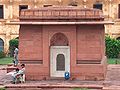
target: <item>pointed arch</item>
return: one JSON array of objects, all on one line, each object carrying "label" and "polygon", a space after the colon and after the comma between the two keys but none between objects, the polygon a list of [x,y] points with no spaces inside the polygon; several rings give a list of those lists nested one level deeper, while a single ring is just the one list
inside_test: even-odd
[{"label": "pointed arch", "polygon": [[56,70],[59,71],[65,71],[65,58],[64,54],[58,54],[56,58]]},{"label": "pointed arch", "polygon": [[62,33],[57,33],[53,35],[50,41],[50,45],[53,46],[68,46],[69,44],[68,38]]},{"label": "pointed arch", "polygon": [[3,39],[0,38],[0,51],[4,51],[4,43]]}]

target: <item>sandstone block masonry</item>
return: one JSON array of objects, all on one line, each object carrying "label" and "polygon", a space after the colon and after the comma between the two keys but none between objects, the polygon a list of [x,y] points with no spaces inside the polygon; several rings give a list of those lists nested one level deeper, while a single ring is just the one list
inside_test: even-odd
[{"label": "sandstone block masonry", "polygon": [[[43,7],[39,9],[22,10],[20,18],[20,21],[16,22],[11,22],[11,24],[20,24],[19,47],[19,57],[20,63],[22,63],[26,64],[26,79],[29,80],[39,80],[56,78],[61,77],[63,78],[66,71],[70,72],[71,78],[70,76],[71,79],[88,80],[104,80],[106,73],[106,69],[107,63],[106,65],[105,48],[105,31],[104,24],[109,24],[105,22],[104,23],[104,18],[102,12],[102,11],[94,9],[81,9],[78,7]],[[56,13],[53,14],[54,11],[56,11],[59,13],[56,17]],[[36,17],[36,13],[38,13],[37,15]],[[74,14],[69,14],[72,13]]]},{"label": "sandstone block masonry", "polygon": [[[28,9],[38,8],[46,6],[63,6],[61,7],[69,6],[73,5],[82,8],[92,8],[96,5],[101,6],[103,13],[105,16],[105,20],[110,20],[114,22],[116,24],[112,25],[105,25],[105,33],[110,35],[110,36],[115,38],[119,38],[120,34],[120,26],[119,17],[120,12],[119,7],[120,1],[118,0],[74,0],[76,1],[72,0],[33,0],[29,2],[28,0],[1,0],[0,3],[1,11],[3,11],[3,13],[0,13],[4,16],[0,18],[0,40],[4,41],[3,42],[3,45],[4,49],[2,49],[6,52],[8,52],[9,44],[9,40],[15,38],[19,37],[19,29],[20,29],[19,25],[13,25],[9,24],[8,26],[7,22],[14,21],[19,21],[19,16],[21,9],[25,9],[25,6],[28,6]],[[35,15],[37,16],[38,14],[36,11]],[[21,8],[20,10],[20,6],[24,6]],[[67,15],[64,13],[63,11],[64,15]],[[57,11],[56,14],[57,16]],[[62,13],[61,14],[62,16]]]}]

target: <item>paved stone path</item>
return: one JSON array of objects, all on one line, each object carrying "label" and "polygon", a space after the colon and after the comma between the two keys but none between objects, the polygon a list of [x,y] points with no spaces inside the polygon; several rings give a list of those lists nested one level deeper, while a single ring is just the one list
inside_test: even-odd
[{"label": "paved stone path", "polygon": [[107,73],[106,78],[104,82],[104,86],[105,90],[120,90],[120,65],[108,65]]},{"label": "paved stone path", "polygon": [[5,76],[6,72],[6,68],[7,66],[0,65],[0,85],[4,84],[3,83],[3,77]]}]

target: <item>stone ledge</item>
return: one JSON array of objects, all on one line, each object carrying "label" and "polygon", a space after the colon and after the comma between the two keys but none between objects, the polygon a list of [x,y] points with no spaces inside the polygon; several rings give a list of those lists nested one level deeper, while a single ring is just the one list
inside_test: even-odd
[{"label": "stone ledge", "polygon": [[114,86],[116,85],[113,86],[103,87],[103,90],[120,90],[120,86]]},{"label": "stone ledge", "polygon": [[41,22],[35,21],[37,22],[33,21],[35,22],[32,21],[28,22],[24,21],[20,21],[16,22],[17,21],[12,21],[10,22],[6,22],[6,25],[93,25],[102,24],[100,25],[107,24],[105,25],[110,24],[111,24],[111,25],[115,23],[111,21],[91,21],[93,22],[89,21],[85,22],[86,21],[78,22],[51,22],[49,21],[45,22]]},{"label": "stone ledge", "polygon": [[18,67],[11,66],[9,66],[6,68],[7,72],[8,73],[16,69]]},{"label": "stone ledge", "polygon": [[101,85],[79,85],[75,84],[77,85],[73,84],[53,84],[55,85],[49,84],[39,84],[35,83],[34,85],[32,84],[17,84],[13,85],[15,84],[6,85],[5,88],[83,88],[96,89],[101,89],[104,87]]}]

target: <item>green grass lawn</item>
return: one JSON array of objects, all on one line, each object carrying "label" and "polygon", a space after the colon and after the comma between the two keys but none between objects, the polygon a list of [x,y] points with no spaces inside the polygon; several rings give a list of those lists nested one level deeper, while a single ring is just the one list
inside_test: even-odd
[{"label": "green grass lawn", "polygon": [[0,65],[6,65],[10,63],[12,63],[13,57],[7,57],[5,58],[0,58]]},{"label": "green grass lawn", "polygon": [[0,90],[7,90],[4,88],[0,88]]},{"label": "green grass lawn", "polygon": [[120,58],[112,58],[108,59],[108,64],[117,64],[115,63],[120,64]]}]

